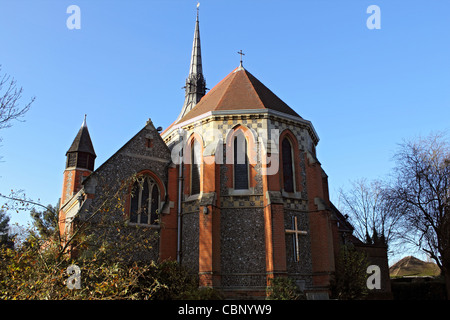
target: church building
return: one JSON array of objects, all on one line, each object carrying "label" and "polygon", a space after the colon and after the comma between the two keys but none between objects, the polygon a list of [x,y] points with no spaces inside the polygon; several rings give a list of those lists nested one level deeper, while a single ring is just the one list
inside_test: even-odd
[{"label": "church building", "polygon": [[[229,297],[264,297],[271,278],[285,276],[292,278],[309,299],[326,299],[329,295],[339,249],[345,238],[351,237],[352,227],[330,201],[326,174],[316,153],[319,137],[312,123],[301,116],[247,70],[242,62],[208,92],[203,74],[198,9],[197,11],[191,60],[185,87],[185,100],[178,115],[173,115],[174,122],[163,130],[149,119],[143,128],[105,162],[94,170],[96,155],[85,119],[66,155],[67,160],[63,178],[60,218],[60,231],[67,235],[73,228],[73,221],[86,219],[104,200],[120,188],[124,189],[123,205],[104,214],[135,233],[150,231],[158,235],[146,256],[156,261],[175,260],[199,276],[200,286],[216,288]],[[380,257],[382,271],[388,273],[385,247]],[[383,278],[382,290],[389,290],[387,280]]]}]

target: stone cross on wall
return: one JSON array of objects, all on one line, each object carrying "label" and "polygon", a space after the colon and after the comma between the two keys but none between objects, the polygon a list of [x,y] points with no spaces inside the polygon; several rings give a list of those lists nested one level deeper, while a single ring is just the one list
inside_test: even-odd
[{"label": "stone cross on wall", "polygon": [[299,235],[307,235],[307,231],[305,231],[299,230],[299,228],[297,220],[297,216],[293,216],[295,217],[292,217],[292,221],[293,229],[287,229],[284,231],[288,234],[292,234],[294,237],[294,248],[295,260],[296,262],[300,261],[300,257],[299,240]]}]

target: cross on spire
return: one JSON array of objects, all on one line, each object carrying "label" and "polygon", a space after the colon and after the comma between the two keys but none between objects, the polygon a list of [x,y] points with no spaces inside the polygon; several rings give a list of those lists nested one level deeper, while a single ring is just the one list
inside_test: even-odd
[{"label": "cross on spire", "polygon": [[296,262],[300,261],[300,257],[299,240],[299,235],[308,235],[307,231],[300,231],[298,227],[297,216],[293,216],[295,217],[292,217],[292,221],[293,229],[287,229],[284,231],[288,234],[292,234],[294,237],[294,242],[295,260]]},{"label": "cross on spire", "polygon": [[242,68],[243,62],[243,55],[245,55],[242,51],[241,49],[240,51],[236,53],[240,54],[240,65]]}]

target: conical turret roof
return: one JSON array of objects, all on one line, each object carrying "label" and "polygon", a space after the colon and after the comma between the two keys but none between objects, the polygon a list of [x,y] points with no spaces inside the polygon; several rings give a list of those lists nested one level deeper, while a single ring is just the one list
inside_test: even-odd
[{"label": "conical turret roof", "polygon": [[85,117],[81,127],[76,136],[71,146],[67,152],[66,155],[69,153],[76,152],[82,152],[89,153],[95,156],[96,156],[94,149],[86,123],[86,114]]}]

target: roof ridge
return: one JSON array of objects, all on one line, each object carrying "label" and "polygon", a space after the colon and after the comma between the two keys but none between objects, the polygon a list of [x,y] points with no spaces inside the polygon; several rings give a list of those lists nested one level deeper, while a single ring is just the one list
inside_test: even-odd
[{"label": "roof ridge", "polygon": [[228,84],[225,90],[223,90],[223,92],[219,99],[217,103],[217,107],[220,105],[224,98],[232,82],[236,76],[236,72],[239,67],[237,68],[236,68],[227,76],[217,84],[214,88],[219,85],[219,84],[223,82],[230,77],[232,77],[232,79],[230,79]]},{"label": "roof ridge", "polygon": [[[117,155],[119,155],[121,151],[125,149],[128,145],[130,145],[133,140],[140,134],[145,130],[153,130],[151,129],[147,128],[149,127],[149,122],[128,140],[117,150],[109,157],[96,169],[88,176],[88,178],[92,177],[94,174],[98,174],[99,171],[109,162]],[[169,148],[160,135],[160,136],[163,141],[163,144],[168,150]],[[154,130],[156,131],[156,130],[152,124]],[[84,180],[85,181],[88,179]]]},{"label": "roof ridge", "polygon": [[242,68],[245,73],[246,76],[248,80],[251,84],[251,87],[252,89],[256,94],[261,105],[264,109],[268,109],[270,108],[266,107],[262,100],[261,96],[256,89],[253,82],[252,81],[249,76],[249,74],[254,77],[253,75],[244,68]]},{"label": "roof ridge", "polygon": [[227,79],[228,79],[228,77],[232,75],[238,68],[236,68],[226,76],[215,85],[211,88],[205,96],[209,94],[209,93],[214,91],[217,87]]}]

